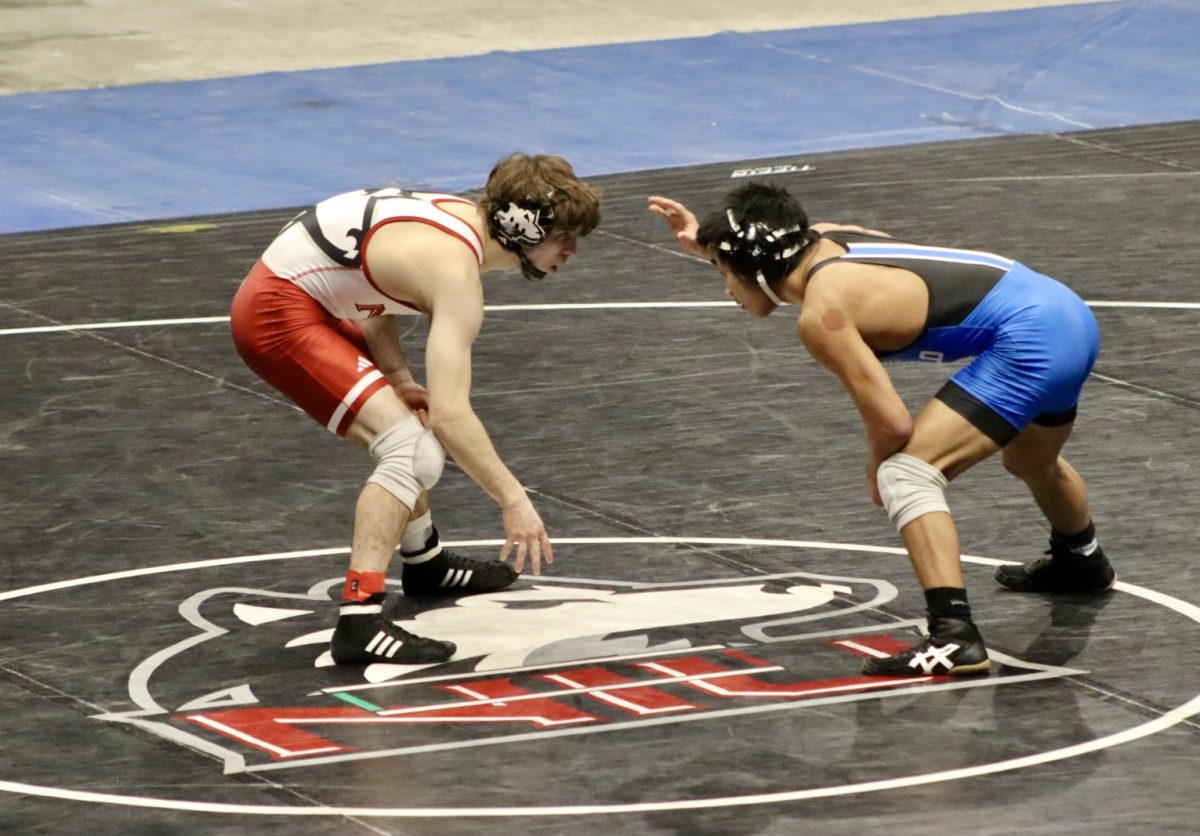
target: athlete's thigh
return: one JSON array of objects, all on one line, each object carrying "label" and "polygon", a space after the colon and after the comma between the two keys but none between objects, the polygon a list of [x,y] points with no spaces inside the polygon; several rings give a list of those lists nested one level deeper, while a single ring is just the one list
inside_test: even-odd
[{"label": "athlete's thigh", "polygon": [[1071,433],[1074,422],[1057,426],[1044,426],[1036,424],[1029,424],[1003,449],[1003,460],[1006,468],[1014,473],[1040,469],[1054,464]]},{"label": "athlete's thigh", "polygon": [[973,465],[993,454],[999,449],[999,445],[961,415],[939,400],[935,399],[929,402],[916,417],[912,436],[902,451],[930,464],[952,479]]},{"label": "athlete's thigh", "polygon": [[383,430],[412,414],[410,410],[392,387],[388,386],[375,391],[357,411],[351,423],[345,433],[345,437],[355,443],[365,447]]},{"label": "athlete's thigh", "polygon": [[312,298],[288,282],[271,276],[259,263],[236,294],[231,314],[231,326],[238,351],[251,369],[330,431],[343,436],[361,408],[377,391],[389,387],[381,371],[372,362],[360,330],[354,324],[331,317]]}]

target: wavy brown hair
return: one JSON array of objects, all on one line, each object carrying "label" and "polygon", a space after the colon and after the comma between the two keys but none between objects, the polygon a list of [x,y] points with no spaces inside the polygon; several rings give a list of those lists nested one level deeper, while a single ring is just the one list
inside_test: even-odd
[{"label": "wavy brown hair", "polygon": [[486,217],[514,202],[525,200],[548,205],[552,208],[555,228],[580,236],[586,236],[600,224],[600,191],[579,180],[570,164],[563,157],[551,155],[532,155],[516,152],[499,161],[489,175],[484,195],[479,202]]}]

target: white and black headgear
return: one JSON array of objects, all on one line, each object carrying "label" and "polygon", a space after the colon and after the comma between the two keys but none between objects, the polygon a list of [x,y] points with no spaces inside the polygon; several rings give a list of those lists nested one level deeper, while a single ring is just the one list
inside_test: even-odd
[{"label": "white and black headgear", "polygon": [[494,210],[489,218],[489,230],[492,236],[505,250],[515,253],[519,256],[523,275],[532,280],[544,278],[546,273],[534,267],[528,258],[527,251],[545,240],[554,228],[554,214],[552,205],[548,202],[539,201],[531,197],[509,202],[506,206]]},{"label": "white and black headgear", "polygon": [[806,224],[795,224],[777,229],[763,222],[739,223],[732,209],[726,209],[726,216],[731,231],[718,242],[717,249],[724,253],[724,258],[736,275],[749,282],[751,277],[776,306],[784,303],[770,286],[783,278],[792,268],[791,260],[816,238]]}]

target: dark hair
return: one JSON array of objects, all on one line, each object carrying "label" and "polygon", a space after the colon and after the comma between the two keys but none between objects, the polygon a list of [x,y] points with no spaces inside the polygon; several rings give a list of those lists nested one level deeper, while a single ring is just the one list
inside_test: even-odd
[{"label": "dark hair", "polygon": [[774,284],[794,270],[804,248],[816,238],[809,228],[808,217],[801,205],[786,189],[750,181],[727,195],[722,209],[706,217],[699,227],[696,240],[702,247],[715,249],[718,258],[726,264],[740,280],[755,286],[760,272],[769,284]]}]

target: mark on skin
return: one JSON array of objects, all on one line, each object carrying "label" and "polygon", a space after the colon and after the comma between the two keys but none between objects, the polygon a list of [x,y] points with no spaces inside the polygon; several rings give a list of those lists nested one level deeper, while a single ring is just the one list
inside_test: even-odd
[{"label": "mark on skin", "polygon": [[839,309],[834,308],[824,311],[821,317],[821,321],[824,327],[829,331],[839,331],[846,327],[846,319],[843,313]]}]

